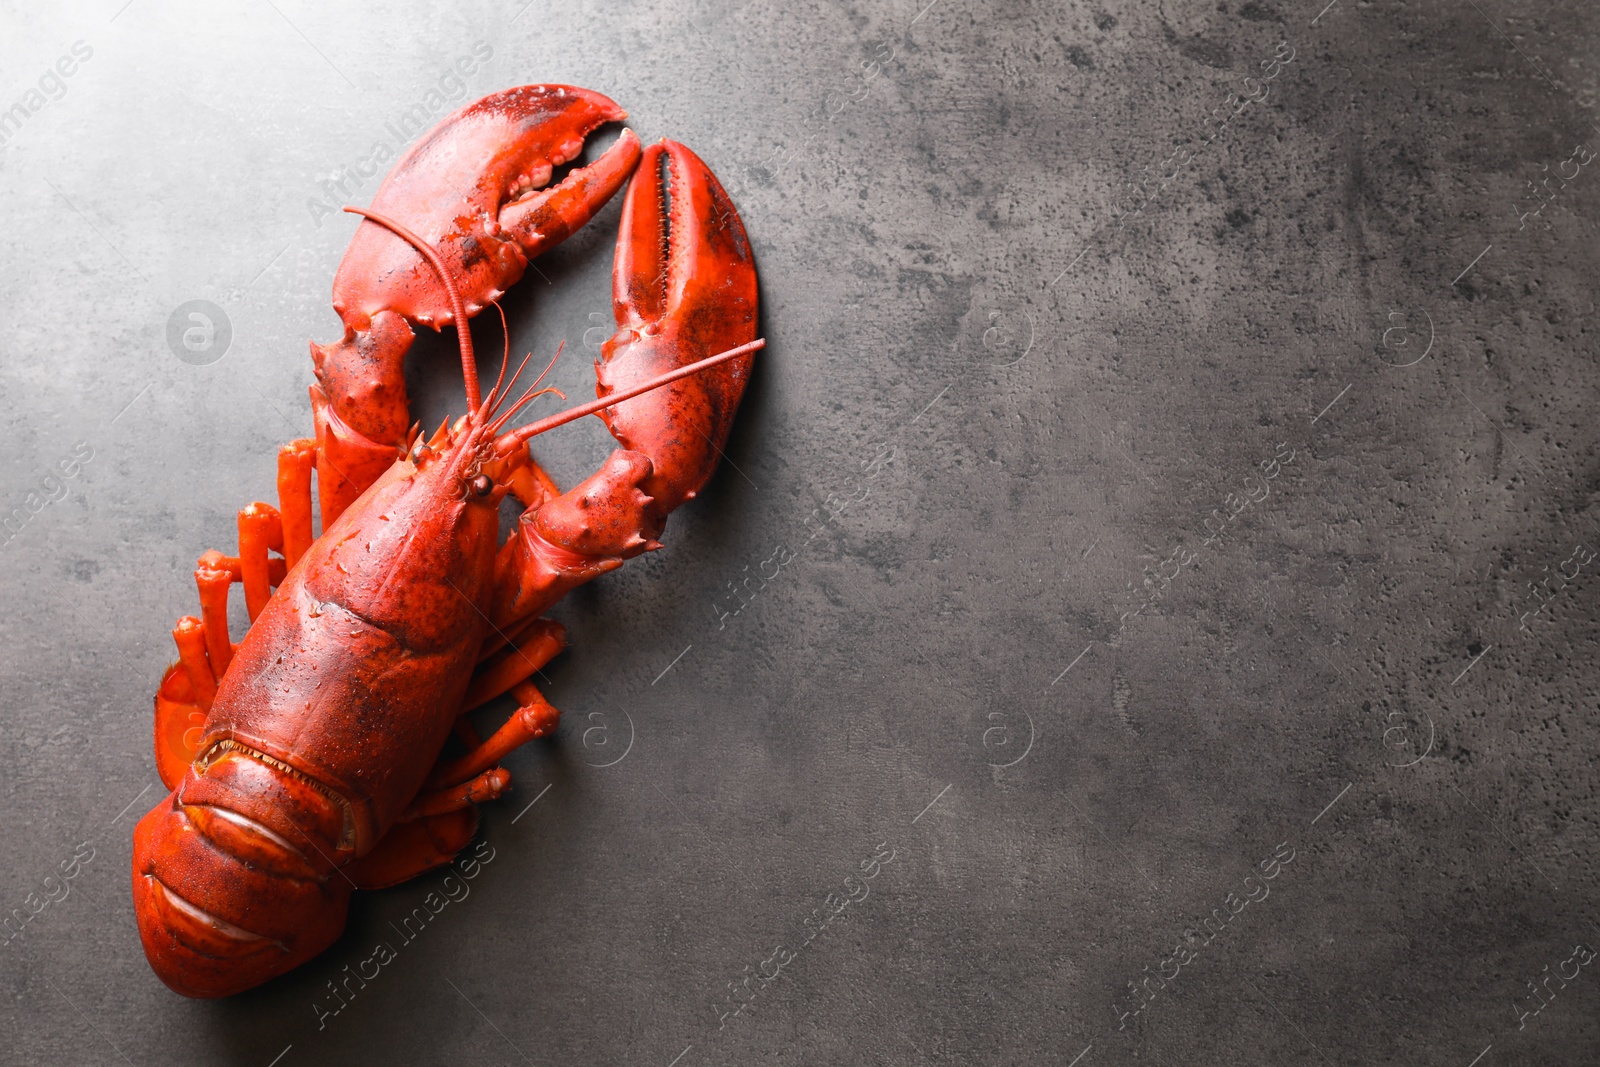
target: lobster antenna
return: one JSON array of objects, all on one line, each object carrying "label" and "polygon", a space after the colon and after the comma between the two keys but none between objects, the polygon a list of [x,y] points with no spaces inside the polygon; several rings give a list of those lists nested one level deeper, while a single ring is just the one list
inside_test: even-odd
[{"label": "lobster antenna", "polygon": [[363,217],[387,228],[414,246],[436,271],[448,295],[457,328],[467,400],[468,410],[476,414],[482,402],[468,320],[459,294],[442,259],[436,251],[419,237],[401,224],[373,211],[347,205],[343,210]]},{"label": "lobster antenna", "polygon": [[566,400],[568,396],[561,390],[553,386],[540,389],[531,387],[518,400],[515,405],[500,418],[491,429],[490,433],[498,433],[497,428],[503,424],[504,420],[508,419],[533,400],[542,395],[552,393]]},{"label": "lobster antenna", "polygon": [[545,369],[538,377],[530,388],[536,388],[545,378],[558,360],[564,348],[564,340],[558,343],[557,351],[550,362]]},{"label": "lobster antenna", "polygon": [[[535,392],[558,360],[564,345],[564,340],[558,344],[556,353],[545,369],[512,407],[493,422],[487,431],[491,434],[497,434],[506,422],[529,401],[541,393]],[[565,394],[557,389],[551,388],[542,392],[554,392],[565,400]],[[519,366],[518,376],[523,368]],[[527,357],[522,363],[526,365]]]},{"label": "lobster antenna", "polygon": [[521,444],[544,432],[613,406],[632,398],[714,366],[756,351],[765,346],[765,339],[757,339],[751,342],[673,370],[626,390],[608,395],[518,428],[497,441],[497,450],[502,444],[513,446]]},{"label": "lobster antenna", "polygon": [[[487,416],[493,418],[499,406],[503,401],[505,394],[498,394],[498,382],[496,391],[491,393],[492,403],[486,401]],[[531,358],[531,349],[521,362],[516,372],[511,375],[510,385],[513,386]],[[509,385],[506,393],[509,394]]]},{"label": "lobster antenna", "polygon": [[[494,435],[516,409],[520,408],[529,397],[525,395],[523,399],[518,401],[511,411],[495,419],[488,432]],[[531,393],[549,372],[558,358],[564,345],[564,340],[558,347],[557,352],[545,369],[535,381],[529,391]],[[518,369],[512,376],[511,383],[515,383],[531,358],[531,349],[525,356]],[[566,395],[560,393],[564,400]],[[492,408],[490,414],[494,413]]]},{"label": "lobster antenna", "polygon": [[490,391],[484,402],[487,409],[485,415],[493,410],[502,384],[509,361],[509,331],[503,309],[498,301],[489,301],[496,309],[501,319],[504,342],[504,347],[501,367],[495,385]]}]

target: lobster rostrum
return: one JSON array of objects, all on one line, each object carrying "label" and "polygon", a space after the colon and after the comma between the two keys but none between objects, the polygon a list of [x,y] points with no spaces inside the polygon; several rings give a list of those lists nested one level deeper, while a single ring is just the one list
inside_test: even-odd
[{"label": "lobster rostrum", "polygon": [[[615,104],[582,90],[527,86],[487,98],[446,119],[398,164],[358,231],[335,284],[348,332],[340,344],[318,349],[317,440],[290,443],[279,454],[279,509],[257,502],[239,511],[240,555],[204,554],[195,572],[203,614],[180,619],[174,631],[180,659],[167,670],[154,702],[157,768],[170,793],[135,826],[132,875],[136,916],[147,958],[162,981],[189,997],[230,996],[292,969],[326,949],[343,930],[352,890],[387,887],[449,862],[477,831],[477,803],[504,794],[511,777],[498,763],[516,747],[553,731],[559,716],[530,678],[564,647],[564,629],[541,614],[572,588],[659,544],[667,513],[697,493],[713,472],[751,368],[757,314],[755,269],[742,223],[714,174],[686,147],[667,141],[640,152],[630,133],[617,143],[639,160],[624,206],[612,280],[618,331],[602,348],[595,402],[509,431],[505,424],[539,387],[506,404],[515,375],[480,399],[467,320],[553,238],[588,217],[605,197],[560,185],[536,206],[520,193],[549,179],[547,168],[527,173],[525,115],[529,100],[619,118]],[[469,413],[427,439],[403,429],[378,473],[344,462],[380,440],[352,423],[405,401],[398,366],[413,322],[457,325]],[[587,413],[599,413],[621,445],[589,479],[562,495],[529,455],[530,438]],[[490,738],[479,737],[464,713],[509,692],[519,707]],[[465,215],[446,189],[499,189],[496,214]],[[226,607],[233,583],[243,584],[250,626],[241,643],[231,642]],[[499,505],[508,494],[525,507],[508,541],[497,545]],[[321,537],[311,535],[311,469],[316,468],[325,524]],[[542,219],[505,242],[508,216]],[[618,187],[634,164],[621,158],[621,176],[579,177]],[[492,129],[517,133],[515,150],[487,136]],[[359,259],[380,276],[358,281],[349,268]],[[453,731],[466,751],[441,755]],[[438,173],[413,185],[421,160]],[[558,108],[556,126],[576,120]]]}]

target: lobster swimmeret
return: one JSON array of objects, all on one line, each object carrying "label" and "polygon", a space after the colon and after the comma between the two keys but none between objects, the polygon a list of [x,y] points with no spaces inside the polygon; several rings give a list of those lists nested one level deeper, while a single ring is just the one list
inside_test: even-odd
[{"label": "lobster swimmeret", "polygon": [[[347,328],[341,342],[312,346],[319,383],[311,388],[317,438],[287,444],[279,454],[279,510],[258,502],[239,511],[240,555],[204,554],[195,572],[203,612],[173,629],[180,660],[167,670],[154,703],[157,767],[170,792],[134,829],[133,890],[141,938],[154,971],[178,993],[203,997],[232,995],[291,969],[323,951],[342,931],[352,889],[390,886],[450,861],[477,830],[476,802],[502,795],[511,778],[498,764],[512,749],[552,731],[559,717],[529,678],[564,647],[564,629],[540,616],[569,590],[658,545],[667,514],[697,493],[713,472],[751,368],[757,313],[757,277],[743,224],[713,173],[687,148],[667,141],[643,150],[628,130],[598,160],[547,189],[553,168],[576,158],[589,131],[626,116],[613,102],[591,91],[534,85],[494,94],[451,115],[410,150],[384,182],[337,272],[333,300]],[[599,413],[621,445],[592,476],[564,495],[530,457],[527,440],[574,412],[506,432],[504,423],[534,390],[508,405],[509,382],[480,402],[467,321],[520,277],[528,260],[580,227],[630,176],[613,270],[617,330],[597,362]],[[425,441],[409,425],[401,366],[416,324],[458,327],[469,414]],[[485,741],[463,714],[508,691],[520,707]],[[227,631],[227,601],[234,582],[243,584],[251,628],[237,646]],[[506,544],[497,545],[499,503],[509,494],[526,508]],[[313,540],[311,497],[314,466],[325,529]],[[440,756],[453,729],[468,751],[452,760]],[[711,369],[687,367],[720,352]]]}]

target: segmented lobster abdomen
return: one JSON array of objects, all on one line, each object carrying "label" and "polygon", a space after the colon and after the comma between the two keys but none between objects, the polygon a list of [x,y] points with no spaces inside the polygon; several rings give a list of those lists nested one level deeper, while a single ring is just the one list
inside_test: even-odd
[{"label": "segmented lobster abdomen", "polygon": [[133,873],[135,908],[146,953],[158,975],[174,990],[194,997],[228,996],[286,971],[323,951],[343,930],[351,889],[335,867],[353,854],[354,822],[348,801],[279,760],[226,739],[207,748],[167,799],[142,818],[134,832]]}]

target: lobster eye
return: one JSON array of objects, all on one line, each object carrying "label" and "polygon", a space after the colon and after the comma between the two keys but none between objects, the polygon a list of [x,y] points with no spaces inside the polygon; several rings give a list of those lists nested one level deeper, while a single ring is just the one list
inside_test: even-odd
[{"label": "lobster eye", "polygon": [[469,484],[474,494],[479,497],[486,497],[492,492],[494,484],[492,480],[486,475],[481,474],[471,479]]}]

